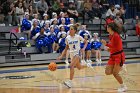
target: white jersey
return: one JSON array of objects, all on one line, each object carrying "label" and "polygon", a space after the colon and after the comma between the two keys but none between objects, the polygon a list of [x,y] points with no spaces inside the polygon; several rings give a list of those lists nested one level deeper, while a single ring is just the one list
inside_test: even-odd
[{"label": "white jersey", "polygon": [[80,42],[85,40],[80,36],[76,34],[74,35],[76,36],[71,37],[73,36],[68,35],[66,38],[66,45],[70,46],[69,47],[70,53],[74,52],[74,55],[75,53],[78,54],[80,50]]}]

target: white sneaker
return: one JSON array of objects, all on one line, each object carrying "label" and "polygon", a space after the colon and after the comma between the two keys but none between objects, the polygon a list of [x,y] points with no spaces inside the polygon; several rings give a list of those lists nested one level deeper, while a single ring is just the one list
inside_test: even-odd
[{"label": "white sneaker", "polygon": [[87,63],[87,67],[92,68],[93,68],[91,63]]},{"label": "white sneaker", "polygon": [[101,65],[101,61],[98,59],[96,59],[96,63],[97,65]]},{"label": "white sneaker", "polygon": [[72,86],[72,83],[69,79],[68,81],[64,81],[64,85],[68,87],[69,88],[73,87]]},{"label": "white sneaker", "polygon": [[56,51],[53,51],[53,53],[56,53]]},{"label": "white sneaker", "polygon": [[12,26],[10,23],[9,26]]},{"label": "white sneaker", "polygon": [[69,64],[68,60],[65,60],[65,62],[68,66]]},{"label": "white sneaker", "polygon": [[89,60],[86,60],[86,63],[90,63]]},{"label": "white sneaker", "polygon": [[99,59],[99,63],[101,66],[102,61],[103,60]]},{"label": "white sneaker", "polygon": [[91,62],[93,61],[89,60],[90,63],[93,63]]},{"label": "white sneaker", "polygon": [[85,60],[81,60],[81,65],[86,65],[86,61]]},{"label": "white sneaker", "polygon": [[118,92],[121,92],[119,93],[127,91],[127,88],[125,84],[123,87],[118,88]]},{"label": "white sneaker", "polygon": [[99,62],[98,58],[97,60],[96,58],[96,62]]},{"label": "white sneaker", "polygon": [[102,64],[102,60],[100,59],[99,60]]}]

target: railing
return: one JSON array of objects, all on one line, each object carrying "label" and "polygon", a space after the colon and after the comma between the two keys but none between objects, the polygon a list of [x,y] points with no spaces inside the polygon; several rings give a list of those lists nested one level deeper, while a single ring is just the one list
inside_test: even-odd
[{"label": "railing", "polygon": [[16,43],[14,44],[17,44],[18,37],[15,35],[15,33],[10,32],[10,36],[9,45],[9,50],[8,54],[12,53],[11,52],[12,42],[13,42],[12,37],[13,35],[16,39]]},{"label": "railing", "polygon": [[[107,20],[105,18],[101,18],[100,21],[100,29],[99,36],[101,40],[102,34],[102,25],[105,25],[102,23],[104,19],[105,22]],[[105,27],[105,29],[106,29],[106,28]]]}]

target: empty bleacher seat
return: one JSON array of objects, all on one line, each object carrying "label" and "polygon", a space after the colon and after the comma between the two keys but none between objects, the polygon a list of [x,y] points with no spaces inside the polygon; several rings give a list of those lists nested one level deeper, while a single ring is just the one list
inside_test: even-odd
[{"label": "empty bleacher seat", "polygon": [[129,35],[136,35],[136,30],[128,30],[126,34]]},{"label": "empty bleacher seat", "polygon": [[56,59],[59,55],[59,53],[50,53],[46,54],[33,54],[31,55],[31,59],[32,61],[43,60],[52,60]]},{"label": "empty bleacher seat", "polygon": [[140,48],[138,49],[136,49],[136,54],[140,54]]},{"label": "empty bleacher seat", "polygon": [[123,42],[132,41],[132,42],[135,41],[139,41],[138,37],[136,36],[127,36],[125,40],[123,40]]},{"label": "empty bleacher seat", "polygon": [[127,44],[127,48],[139,48],[140,46],[140,42],[128,42]]},{"label": "empty bleacher seat", "polygon": [[6,61],[5,60],[5,56],[0,56],[0,63],[5,63]]}]

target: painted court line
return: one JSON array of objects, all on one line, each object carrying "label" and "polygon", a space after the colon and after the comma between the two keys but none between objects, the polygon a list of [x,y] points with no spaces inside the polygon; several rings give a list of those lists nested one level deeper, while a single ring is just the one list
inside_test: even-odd
[{"label": "painted court line", "polygon": [[[38,67],[34,68],[31,68],[19,69],[5,70],[0,70],[0,74],[13,73],[24,72],[35,71],[48,70],[48,68],[46,67]],[[139,59],[138,61],[133,61],[127,62],[124,64],[131,64],[140,63]],[[58,66],[58,69],[65,69],[67,67],[65,66]],[[106,64],[106,63],[102,63],[101,66],[107,65]],[[92,64],[92,66],[96,66],[96,64]]]}]

